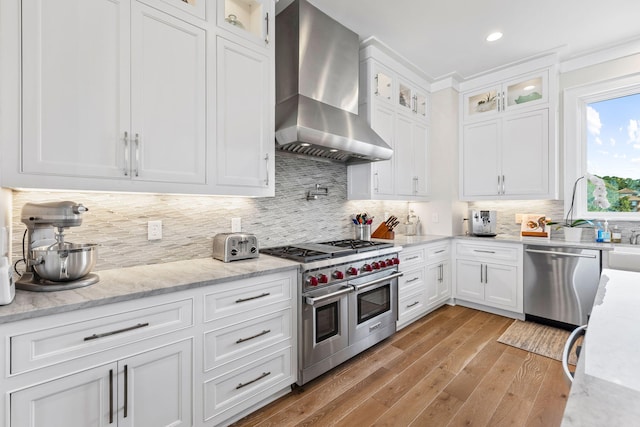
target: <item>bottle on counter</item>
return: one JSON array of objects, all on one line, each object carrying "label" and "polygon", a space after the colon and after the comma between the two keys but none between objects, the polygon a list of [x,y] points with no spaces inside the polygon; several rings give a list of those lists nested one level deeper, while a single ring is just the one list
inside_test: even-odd
[{"label": "bottle on counter", "polygon": [[597,222],[595,226],[595,241],[599,243],[602,243],[603,241],[603,235],[604,231],[601,223],[599,222]]},{"label": "bottle on counter", "polygon": [[603,237],[603,242],[606,243],[610,243],[611,241],[611,232],[609,228],[608,221],[609,220],[605,220],[604,226]]},{"label": "bottle on counter", "polygon": [[620,230],[617,225],[615,225],[612,232],[611,237],[611,242],[614,243],[621,243],[622,241],[622,235]]}]

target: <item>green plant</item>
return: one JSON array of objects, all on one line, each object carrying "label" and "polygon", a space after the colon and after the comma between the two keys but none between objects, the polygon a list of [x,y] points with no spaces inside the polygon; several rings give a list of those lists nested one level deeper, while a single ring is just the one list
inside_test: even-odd
[{"label": "green plant", "polygon": [[580,219],[575,219],[577,220],[561,222],[561,223],[551,221],[547,222],[547,225],[556,225],[555,229],[558,230],[564,227],[574,228],[575,227],[588,226],[586,225],[592,226],[594,225],[592,220]]}]

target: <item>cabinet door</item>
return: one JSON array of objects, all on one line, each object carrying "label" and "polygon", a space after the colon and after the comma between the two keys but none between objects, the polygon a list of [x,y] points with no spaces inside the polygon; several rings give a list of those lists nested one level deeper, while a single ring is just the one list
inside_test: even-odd
[{"label": "cabinet door", "polygon": [[191,391],[193,386],[192,359],[192,345],[191,340],[185,340],[119,361],[118,389],[118,427],[124,427],[192,426],[192,400]]},{"label": "cabinet door", "polygon": [[500,134],[500,123],[497,119],[464,126],[463,133],[462,161],[461,172],[462,197],[467,198],[477,196],[496,196],[500,189],[500,152],[499,148]]},{"label": "cabinet door", "polygon": [[451,297],[451,266],[449,261],[443,261],[439,264],[441,265],[440,279],[437,283],[437,288],[438,300],[444,301]]},{"label": "cabinet door", "polygon": [[548,70],[538,74],[525,76],[503,83],[504,103],[503,107],[505,111],[511,111],[520,108],[535,106],[536,104],[548,102]]},{"label": "cabinet door", "polygon": [[125,0],[117,2],[109,0],[69,0],[62,2],[43,0],[23,0],[22,5],[22,148],[21,171],[27,173],[39,173],[52,175],[94,177],[124,177],[125,161],[123,132],[129,129],[129,2]]},{"label": "cabinet door", "polygon": [[484,301],[483,264],[475,261],[461,260],[456,260],[456,297],[478,301]]},{"label": "cabinet door", "polygon": [[258,195],[268,195],[269,191],[273,192],[274,138],[274,126],[271,111],[273,107],[270,82],[272,75],[270,62],[267,56],[219,37],[217,43],[217,119],[217,155],[216,168],[217,184],[237,189],[238,194],[252,195],[251,191],[259,190]]},{"label": "cabinet door", "polygon": [[[373,109],[373,115],[371,124],[374,131],[392,148],[394,147],[394,128],[395,116],[394,112],[380,105],[375,105]],[[394,159],[392,159],[373,163],[373,179],[374,193],[382,195],[394,195],[394,169],[393,165]]]},{"label": "cabinet door", "polygon": [[500,85],[496,85],[481,90],[465,93],[463,97],[463,116],[465,120],[472,119],[485,119],[498,114],[501,98],[501,89]]},{"label": "cabinet door", "polygon": [[11,398],[11,426],[22,427],[106,427],[112,423],[117,424],[117,412],[114,394],[116,389],[117,365],[112,363],[58,379],[12,393]]},{"label": "cabinet door", "polygon": [[274,20],[276,15],[272,12],[274,0],[217,0],[218,8],[218,26],[230,32],[254,43],[259,46],[267,46],[271,41],[270,39],[275,31]]},{"label": "cabinet door", "polygon": [[436,304],[443,301],[447,300],[451,295],[450,265],[448,261],[437,262],[428,266],[427,281],[427,289],[428,301],[430,305]]},{"label": "cabinet door", "polygon": [[376,67],[374,71],[373,93],[378,100],[382,100],[386,102],[392,102],[393,92],[393,78],[390,72],[384,70],[379,69]]},{"label": "cabinet door", "polygon": [[414,196],[415,192],[414,154],[413,151],[413,129],[414,125],[413,119],[402,114],[397,114],[396,125],[396,134],[394,150],[394,154],[396,165],[396,191],[398,195]]},{"label": "cabinet door", "polygon": [[131,160],[132,178],[141,180],[204,184],[206,163],[205,80],[205,31],[133,0],[132,7],[132,97]]},{"label": "cabinet door", "polygon": [[548,127],[549,109],[543,109],[516,115],[505,115],[503,119],[502,138],[502,168],[504,195],[545,195],[549,193],[549,132]]},{"label": "cabinet door", "polygon": [[415,180],[414,196],[426,197],[429,192],[428,169],[429,165],[428,160],[429,134],[427,126],[416,120],[413,126],[412,140],[413,156],[413,167]]},{"label": "cabinet door", "polygon": [[486,302],[494,306],[510,309],[517,309],[517,296],[518,272],[518,268],[515,266],[496,264],[484,264],[486,269],[484,286],[485,290],[484,294]]}]

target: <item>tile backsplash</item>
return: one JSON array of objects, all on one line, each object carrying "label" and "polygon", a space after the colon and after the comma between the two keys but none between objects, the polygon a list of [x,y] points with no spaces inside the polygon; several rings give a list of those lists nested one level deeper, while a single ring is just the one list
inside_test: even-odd
[{"label": "tile backsplash", "polygon": [[[407,202],[349,201],[346,197],[347,169],[345,165],[300,158],[277,153],[275,158],[276,168],[275,198],[254,198],[110,193],[13,191],[13,260],[22,259],[22,238],[26,227],[20,220],[21,207],[27,202],[43,202],[69,200],[84,204],[90,210],[84,215],[82,226],[66,229],[66,241],[77,243],[99,243],[98,258],[95,270],[100,270],[138,265],[212,257],[212,237],[218,233],[231,231],[231,218],[241,217],[243,231],[256,234],[262,247],[305,241],[319,241],[353,237],[353,229],[350,217],[353,213],[366,212],[381,220],[385,212],[401,217],[407,213]],[[147,241],[147,222],[151,220],[162,220],[163,240]],[[316,200],[306,201],[306,193],[317,185],[328,188],[328,197],[321,196]]]}]

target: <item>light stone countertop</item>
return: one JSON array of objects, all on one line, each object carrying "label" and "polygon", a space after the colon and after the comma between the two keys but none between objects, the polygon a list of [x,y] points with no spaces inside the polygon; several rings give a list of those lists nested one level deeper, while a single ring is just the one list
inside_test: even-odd
[{"label": "light stone countertop", "polygon": [[592,313],[590,318],[582,354],[579,360],[562,422],[562,427],[617,426],[625,426],[640,425],[640,354],[637,349],[640,338],[640,325],[637,321],[637,313],[640,308],[640,273],[619,270],[603,269]]},{"label": "light stone countertop", "polygon": [[4,323],[41,316],[81,309],[168,293],[273,273],[297,269],[300,264],[290,261],[261,254],[259,258],[237,261],[226,263],[210,258],[131,267],[111,270],[96,271],[100,278],[98,283],[82,288],[52,292],[33,292],[16,290],[16,297],[10,305],[0,306],[0,323]]}]

